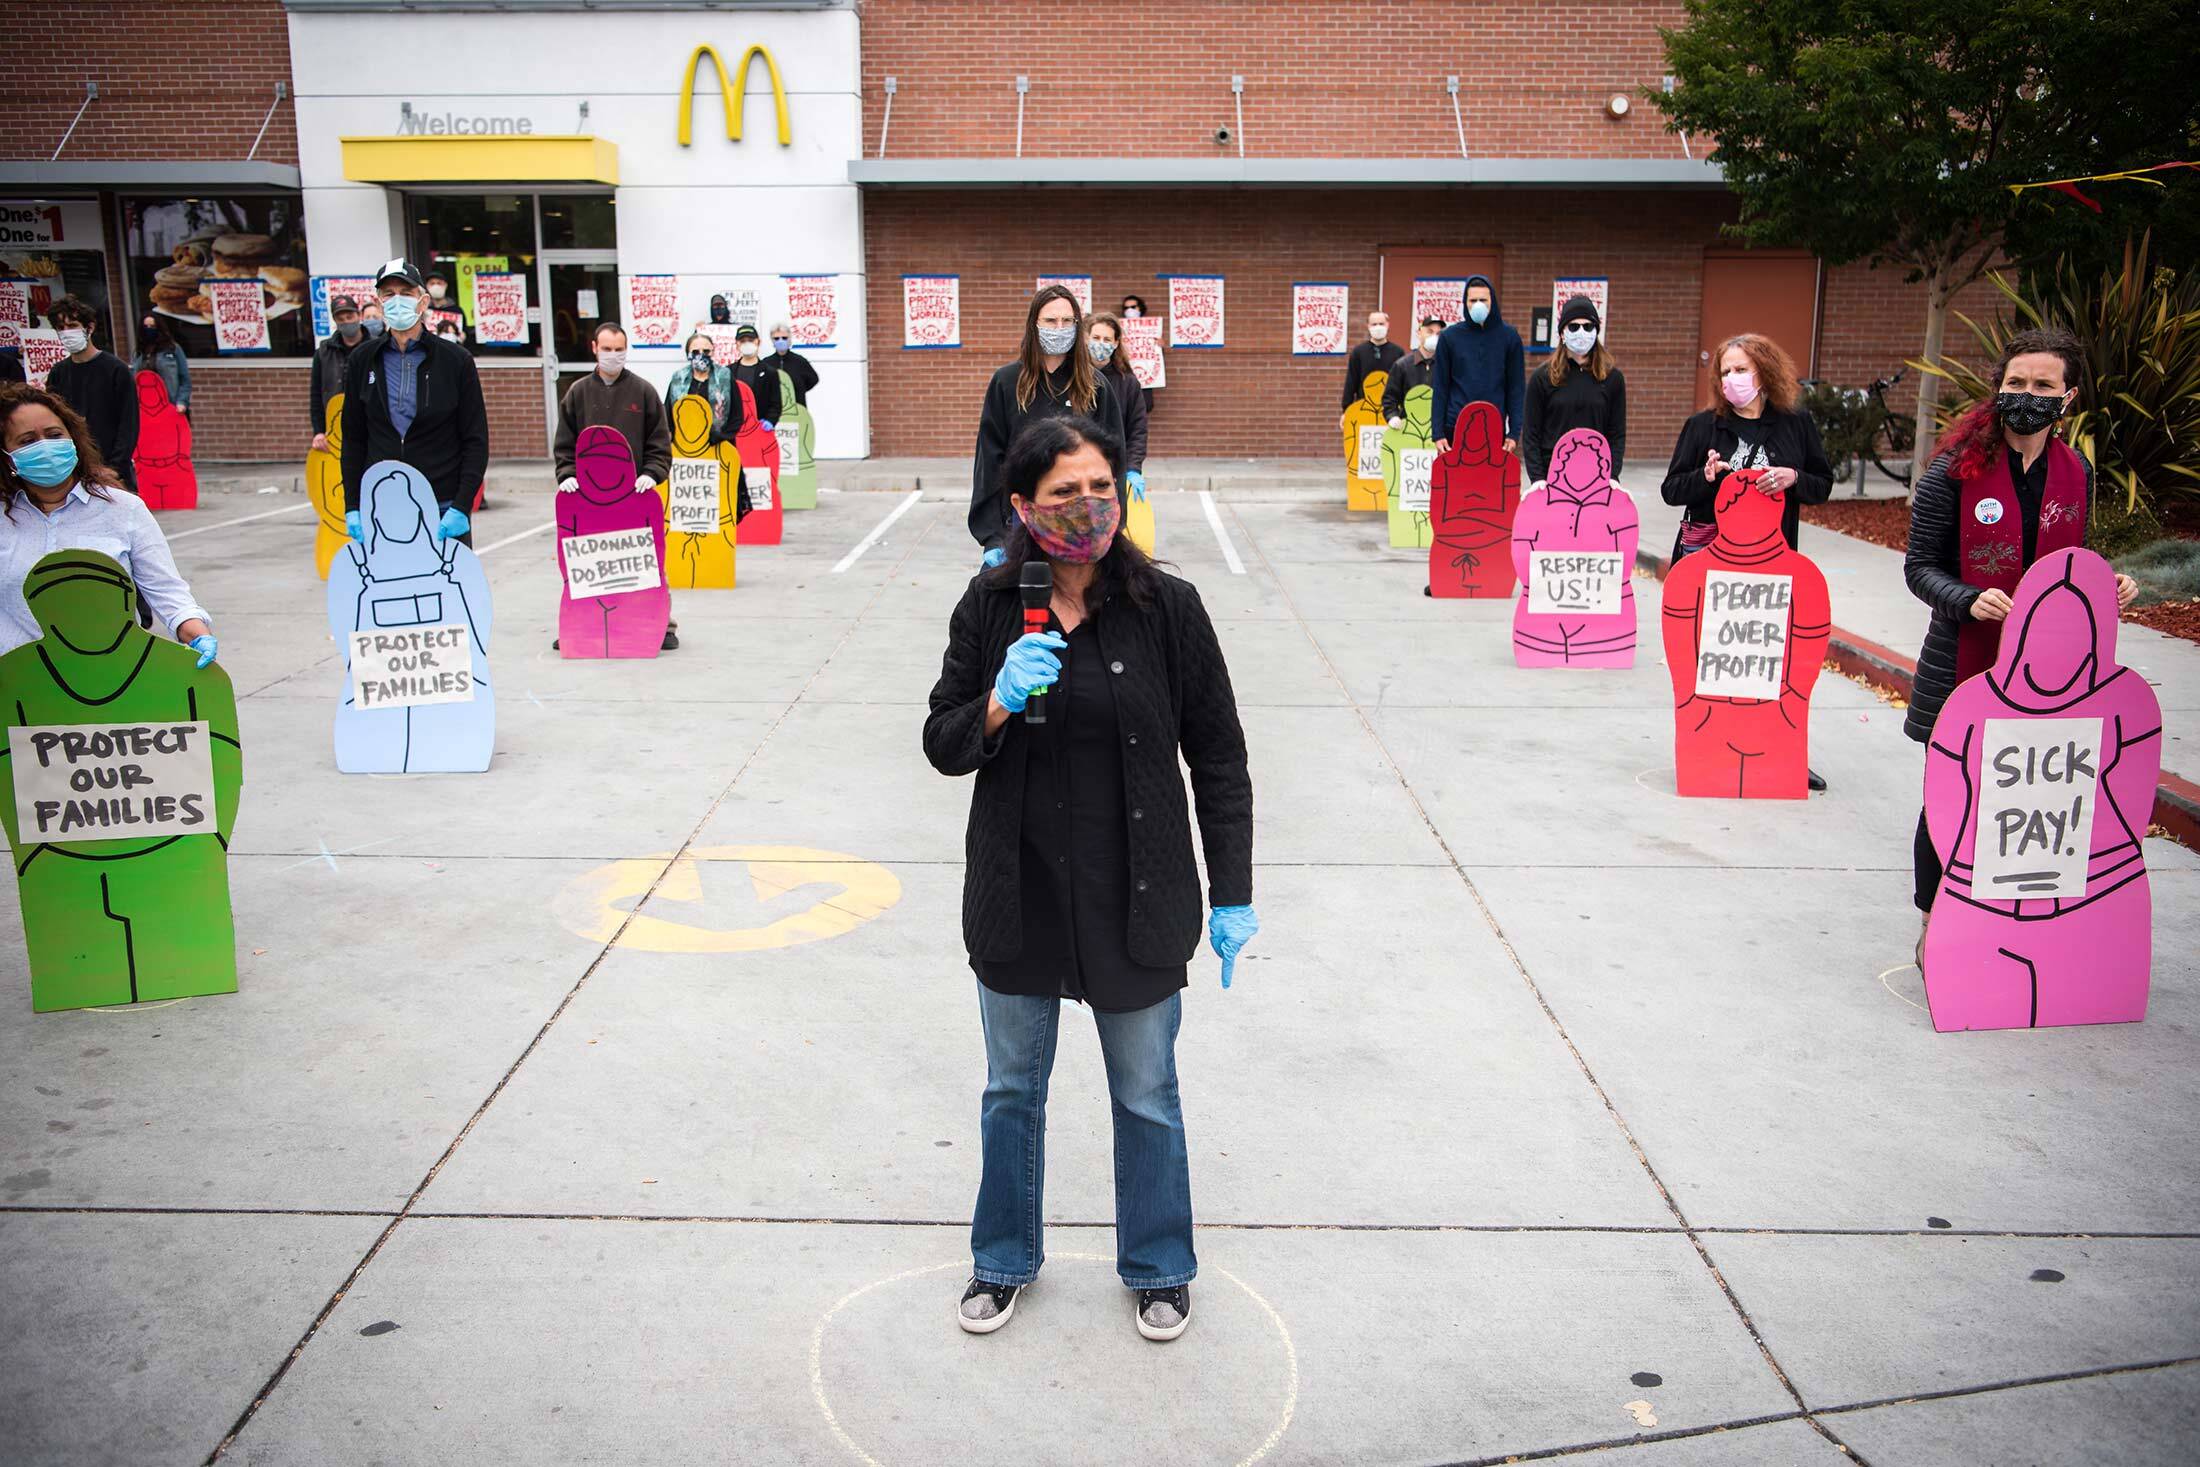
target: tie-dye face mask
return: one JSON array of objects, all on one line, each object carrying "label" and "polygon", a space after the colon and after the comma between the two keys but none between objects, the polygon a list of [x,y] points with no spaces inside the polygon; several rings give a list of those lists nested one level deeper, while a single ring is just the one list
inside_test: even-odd
[{"label": "tie-dye face mask", "polygon": [[1109,552],[1120,524],[1120,506],[1114,494],[1098,497],[1082,494],[1066,503],[1049,506],[1029,504],[1019,509],[1019,514],[1041,551],[1052,561],[1076,564],[1097,563]]}]

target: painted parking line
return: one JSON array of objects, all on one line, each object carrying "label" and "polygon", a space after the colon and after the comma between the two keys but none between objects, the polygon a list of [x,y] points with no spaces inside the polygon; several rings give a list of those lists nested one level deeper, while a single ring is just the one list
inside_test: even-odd
[{"label": "painted parking line", "polygon": [[475,552],[478,557],[505,546],[533,536],[553,527],[555,521],[545,521],[486,546],[477,548]]},{"label": "painted parking line", "polygon": [[1210,524],[1229,571],[1235,575],[1245,575],[1245,567],[1229,536],[1220,516],[1211,491],[1202,490],[1200,494],[1205,515]]},{"label": "painted parking line", "polygon": [[832,574],[844,573],[883,537],[888,530],[922,498],[922,490],[913,490],[845,556],[830,569]]},{"label": "painted parking line", "polygon": [[305,500],[282,507],[229,521],[183,529],[165,536],[170,542],[198,534],[249,523],[292,512],[309,506]]}]

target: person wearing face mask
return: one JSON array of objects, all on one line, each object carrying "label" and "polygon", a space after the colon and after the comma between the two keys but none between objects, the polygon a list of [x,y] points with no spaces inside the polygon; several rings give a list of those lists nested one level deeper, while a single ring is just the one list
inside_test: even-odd
[{"label": "person wearing face mask", "polygon": [[[2054,553],[2083,546],[2093,504],[2094,476],[2092,465],[2053,430],[2075,402],[2085,361],[2077,338],[2059,329],[2030,329],[2011,336],[1988,378],[1998,391],[1975,405],[1953,425],[1913,489],[1905,565],[1905,584],[1932,612],[1917,662],[1905,733],[1919,743],[1929,744],[1942,707],[1961,682],[1994,666],[2016,586],[2033,563]],[[1921,813],[1914,843],[1914,903],[1922,915],[1918,951],[1922,962],[1925,923],[1942,880],[1942,865]],[[2130,576],[2116,576],[2118,610],[2128,610],[2139,588]]]},{"label": "person wearing face mask", "polygon": [[1822,503],[1831,496],[1832,476],[1816,424],[1800,407],[1801,393],[1792,361],[1776,342],[1762,335],[1747,333],[1727,339],[1713,356],[1719,370],[1709,404],[1684,423],[1661,490],[1665,503],[1685,509],[1672,554],[1674,561],[1711,543],[1718,533],[1713,506],[1719,481],[1730,471],[1769,469],[1773,483],[1787,496],[1782,528],[1790,549],[1799,546],[1799,505]]},{"label": "person wearing face mask", "polygon": [[1429,383],[1433,372],[1434,357],[1444,325],[1440,317],[1428,316],[1420,324],[1418,342],[1414,350],[1403,354],[1390,369],[1380,405],[1387,427],[1402,430],[1406,425],[1405,396],[1415,388]]},{"label": "person wearing face mask", "polygon": [[139,350],[131,365],[133,374],[141,370],[151,370],[161,377],[171,403],[188,418],[191,388],[188,360],[182,349],[157,316],[148,315],[141,320]]},{"label": "person wearing face mask", "polygon": [[316,346],[309,377],[311,407],[315,426],[310,447],[314,450],[325,451],[328,445],[325,433],[327,400],[331,397],[346,390],[350,355],[367,336],[358,300],[349,295],[336,295],[330,302],[333,332]]},{"label": "person wearing face mask", "polygon": [[[596,370],[573,383],[562,397],[553,451],[558,493],[578,493],[577,455],[579,438],[584,429],[599,425],[617,431],[626,439],[637,474],[633,487],[637,492],[654,489],[670,475],[671,447],[668,412],[654,389],[626,367],[628,336],[616,322],[599,323],[592,338]],[[663,651],[678,648],[677,621],[669,621],[662,640]],[[693,366],[693,349],[699,342],[707,352],[708,337],[690,338],[690,373]]]},{"label": "person wearing face mask", "polygon": [[[791,324],[780,321],[772,326],[770,332],[771,353],[763,361],[767,368],[785,372],[794,384],[795,405],[807,405],[807,394],[817,386],[820,379],[815,367],[806,356],[792,350]],[[782,403],[779,411],[784,412],[789,405]]]},{"label": "person wearing face mask", "polygon": [[139,407],[134,378],[126,362],[94,344],[97,314],[90,305],[72,293],[54,302],[48,313],[66,355],[50,369],[46,388],[65,400],[85,418],[103,462],[126,489],[137,491],[133,461],[140,428]]},{"label": "person wearing face mask", "polygon": [[[690,393],[702,394],[711,406],[710,444],[733,443],[746,422],[744,411],[731,369],[716,364],[714,339],[701,329],[690,334],[684,346],[686,361],[667,384],[663,404],[669,444],[675,404]],[[742,483],[737,492],[737,519],[748,511],[747,487]]]},{"label": "person wearing face mask", "polygon": [[981,409],[972,473],[972,500],[966,526],[983,549],[982,561],[987,567],[1000,564],[1012,513],[998,481],[1009,446],[1030,422],[1039,418],[1066,416],[1089,417],[1119,441],[1124,433],[1123,409],[1113,390],[1103,383],[1088,351],[1080,349],[1083,315],[1076,296],[1063,284],[1044,287],[1032,296],[1018,359],[996,370],[989,382]]},{"label": "person wearing face mask", "polygon": [[1523,423],[1524,349],[1516,329],[1504,322],[1494,297],[1494,287],[1486,275],[1470,275],[1463,290],[1465,318],[1442,330],[1428,380],[1432,390],[1432,416],[1438,452],[1447,454],[1460,412],[1471,402],[1488,402],[1498,409],[1504,425],[1503,451],[1515,454]]},{"label": "person wearing face mask", "polygon": [[444,275],[432,273],[425,277],[428,295],[427,307],[431,328],[439,335],[451,340],[451,332],[446,326],[456,329],[457,339],[463,340],[465,321],[463,310]]},{"label": "person wearing face mask", "polygon": [[1367,377],[1377,371],[1389,372],[1406,353],[1398,344],[1389,340],[1389,320],[1386,312],[1378,310],[1367,314],[1367,338],[1354,346],[1349,354],[1340,405],[1340,429],[1344,426],[1346,413],[1363,394]]},{"label": "person wearing face mask", "polygon": [[23,383],[0,386],[0,553],[0,654],[37,640],[44,634],[26,602],[23,585],[34,564],[54,550],[91,549],[116,559],[133,578],[144,613],[199,654],[198,667],[214,662],[219,650],[207,612],[197,604],[151,511],[105,467],[86,423],[58,394]]},{"label": "person wearing face mask", "polygon": [[777,367],[761,359],[759,334],[755,326],[743,325],[736,329],[736,344],[739,356],[732,370],[734,381],[748,385],[755,402],[759,429],[767,433],[773,432],[782,411],[780,385]]},{"label": "person wearing face mask", "polygon": [[364,340],[347,358],[341,436],[347,531],[361,540],[358,491],[370,465],[392,459],[412,465],[427,479],[441,511],[436,537],[471,545],[469,509],[484,482],[488,455],[488,425],[480,380],[473,357],[463,346],[438,338],[430,328],[427,288],[415,263],[398,257],[383,264],[376,277],[379,310],[388,330]]},{"label": "person wearing face mask", "polygon": [[[1119,307],[1119,315],[1122,320],[1127,320],[1143,318],[1147,313],[1143,298],[1134,294],[1126,294]],[[1140,391],[1143,406],[1150,417],[1154,404],[1154,395],[1151,389],[1142,387]]]},{"label": "person wearing face mask", "polygon": [[1526,397],[1526,422],[1522,448],[1523,468],[1532,486],[1547,479],[1552,451],[1567,432],[1586,428],[1603,435],[1611,454],[1610,476],[1616,480],[1622,469],[1626,426],[1625,379],[1600,340],[1601,322],[1596,306],[1586,295],[1569,297],[1560,311],[1559,349],[1553,352],[1549,364],[1529,378]]},{"label": "person wearing face mask", "polygon": [[[1188,965],[1198,946],[1202,905],[1227,989],[1240,951],[1259,929],[1252,905],[1253,798],[1244,737],[1222,648],[1196,589],[1159,569],[1119,530],[1121,438],[1082,416],[1049,416],[1027,424],[1009,444],[996,481],[1013,512],[1003,564],[974,576],[956,608],[922,736],[926,757],[945,776],[975,775],[966,845],[963,938],[976,985],[988,1074],[981,1107],[982,1174],[971,1229],[973,1268],[957,1310],[962,1329],[984,1335],[1005,1326],[1043,1263],[1045,1107],[1064,997],[1093,1011],[1114,1111],[1117,1268],[1142,1338],[1167,1342],[1188,1328],[1195,1261],[1188,1155],[1174,1059]],[[1019,588],[1026,565],[1050,565],[1053,595],[1044,632],[1026,632]],[[1203,902],[1180,760],[1188,768],[1209,883]],[[1023,716],[1037,698],[1047,715],[1037,724]]]},{"label": "person wearing face mask", "polygon": [[1145,498],[1144,462],[1148,443],[1147,416],[1142,391],[1122,349],[1122,326],[1118,317],[1101,312],[1087,319],[1087,348],[1103,382],[1115,396],[1123,415],[1126,464],[1125,484],[1132,498]]}]

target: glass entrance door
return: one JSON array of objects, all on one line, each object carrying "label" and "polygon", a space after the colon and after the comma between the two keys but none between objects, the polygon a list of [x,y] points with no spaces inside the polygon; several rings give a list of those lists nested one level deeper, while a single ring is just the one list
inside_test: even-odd
[{"label": "glass entrance door", "polygon": [[560,400],[569,385],[593,368],[592,334],[602,320],[619,318],[618,279],[615,250],[544,249],[539,256],[538,296],[544,303],[544,349],[543,366],[548,440],[554,445]]}]

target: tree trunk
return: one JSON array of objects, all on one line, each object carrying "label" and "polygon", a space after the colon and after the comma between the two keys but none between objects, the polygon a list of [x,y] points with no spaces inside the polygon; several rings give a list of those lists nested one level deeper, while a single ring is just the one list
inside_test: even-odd
[{"label": "tree trunk", "polygon": [[[1937,435],[1935,418],[1939,379],[1929,373],[1920,373],[1914,427],[1914,444],[1909,480],[1913,488],[1932,458]],[[1926,275],[1927,309],[1922,360],[1938,366],[1942,354],[1950,295],[1946,287],[1945,266],[1936,266]]]}]

